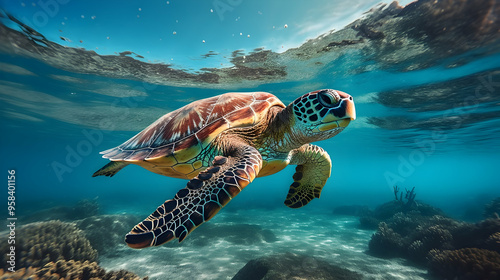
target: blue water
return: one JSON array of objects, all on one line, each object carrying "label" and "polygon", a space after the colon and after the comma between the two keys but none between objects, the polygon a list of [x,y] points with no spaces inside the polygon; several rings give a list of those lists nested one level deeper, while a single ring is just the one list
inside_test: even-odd
[{"label": "blue water", "polygon": [[[453,218],[464,218],[467,212],[481,213],[485,203],[500,195],[498,168],[500,164],[500,56],[497,40],[450,56],[444,52],[428,65],[410,68],[404,65],[420,65],[423,56],[405,57],[384,65],[381,59],[367,58],[365,49],[345,49],[339,54],[301,46],[308,39],[322,43],[319,35],[333,29],[338,30],[358,18],[378,1],[362,1],[353,7],[343,0],[337,4],[345,10],[339,11],[319,0],[309,5],[268,4],[263,1],[238,1],[220,16],[214,3],[193,4],[178,1],[147,3],[105,3],[92,1],[85,5],[72,1],[59,1],[53,15],[37,3],[0,1],[2,27],[7,38],[0,43],[1,171],[16,169],[17,182],[16,197],[18,212],[23,214],[59,205],[72,205],[83,199],[97,199],[103,213],[132,213],[146,216],[185,185],[185,181],[156,175],[138,166],[129,166],[112,178],[90,176],[107,162],[98,152],[119,145],[164,114],[197,100],[232,91],[266,91],[274,94],[286,104],[305,93],[322,88],[338,89],[353,95],[358,118],[336,137],[316,143],[330,153],[333,163],[332,176],[324,187],[321,198],[300,209],[287,209],[283,204],[295,169],[291,166],[274,175],[257,179],[221,211],[249,210],[249,221],[254,210],[330,213],[334,207],[342,205],[367,205],[371,208],[393,199],[393,185],[416,189],[416,199],[440,208]],[[260,77],[225,75],[222,70],[232,69],[237,58],[245,60],[260,46],[276,57],[243,65],[271,70],[286,69],[288,75]],[[4,16],[8,13],[44,36],[45,43],[29,41],[35,36]],[[418,92],[413,89],[427,86],[440,88],[428,95],[428,101],[414,98]],[[123,51],[131,51],[142,56],[128,55],[131,59],[119,65],[113,60],[105,61]],[[220,76],[219,82],[207,82],[199,78],[210,71]],[[289,55],[297,50],[316,54],[310,60]],[[165,66],[185,74],[185,80],[171,73],[157,74]],[[335,18],[314,25],[314,19],[325,17],[329,13],[337,13]],[[47,15],[46,24],[37,24],[36,16]],[[471,94],[452,95],[458,91],[455,84]],[[201,58],[210,51],[217,55]],[[245,55],[231,55],[238,49]],[[141,61],[140,69],[132,61]],[[324,9],[314,8],[324,3]]]}]

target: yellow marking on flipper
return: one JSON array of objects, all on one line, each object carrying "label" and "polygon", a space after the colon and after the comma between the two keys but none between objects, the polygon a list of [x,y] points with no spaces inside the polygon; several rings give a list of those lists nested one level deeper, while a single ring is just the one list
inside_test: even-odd
[{"label": "yellow marking on flipper", "polygon": [[159,174],[165,176],[177,178],[186,179],[186,175],[182,174],[181,174],[170,167],[165,167],[150,165],[142,165],[140,166],[154,173]]},{"label": "yellow marking on flipper", "polygon": [[173,155],[169,155],[171,156],[165,156],[147,160],[145,161],[154,165],[168,167],[175,166],[173,165],[177,164],[177,161]]},{"label": "yellow marking on flipper", "polygon": [[173,166],[173,169],[178,172],[186,175],[194,171],[194,167],[190,164],[180,164]]},{"label": "yellow marking on flipper", "polygon": [[193,167],[196,169],[200,169],[201,168],[203,164],[202,161],[199,160],[193,163]]},{"label": "yellow marking on flipper", "polygon": [[174,155],[178,162],[185,162],[197,156],[201,151],[201,146],[199,145],[194,145],[194,146],[174,152]]},{"label": "yellow marking on flipper", "polygon": [[274,174],[282,170],[287,166],[288,166],[288,161],[284,160],[271,160],[273,161],[268,161],[262,166],[264,166],[259,173],[257,177],[262,177]]}]

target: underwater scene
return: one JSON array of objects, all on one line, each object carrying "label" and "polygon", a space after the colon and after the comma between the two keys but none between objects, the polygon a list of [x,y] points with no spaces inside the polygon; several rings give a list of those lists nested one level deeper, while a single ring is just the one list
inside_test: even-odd
[{"label": "underwater scene", "polygon": [[1,211],[5,226],[0,231],[0,279],[231,279],[235,280],[342,279],[500,279],[500,2],[496,0],[435,0],[401,1],[357,0],[265,1],[261,0],[151,1],[0,0],[0,137],[2,184]]}]

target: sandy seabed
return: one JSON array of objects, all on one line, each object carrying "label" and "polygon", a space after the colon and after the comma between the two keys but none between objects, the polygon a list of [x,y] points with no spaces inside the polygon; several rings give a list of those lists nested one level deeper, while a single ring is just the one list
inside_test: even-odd
[{"label": "sandy seabed", "polygon": [[[427,270],[409,266],[404,259],[382,259],[367,255],[368,243],[374,231],[358,229],[359,222],[357,217],[337,216],[329,213],[302,211],[253,209],[235,212],[222,211],[210,221],[191,233],[183,243],[179,244],[175,241],[158,247],[139,250],[130,249],[125,245],[118,247],[113,253],[100,257],[100,265],[107,270],[127,269],[152,280],[177,279],[230,279],[250,260],[273,254],[289,252],[312,257],[304,259],[301,269],[314,271],[316,259],[320,259],[337,266],[345,268],[363,275],[364,279],[427,279]],[[220,226],[222,231],[232,228],[241,229],[241,233],[236,232],[236,238],[234,230],[226,236],[223,232],[219,232],[214,236],[206,236],[207,231],[202,230],[203,226],[211,227],[213,232]],[[274,236],[266,239],[252,238],[249,234],[262,236],[262,232],[255,232],[256,228]]]}]

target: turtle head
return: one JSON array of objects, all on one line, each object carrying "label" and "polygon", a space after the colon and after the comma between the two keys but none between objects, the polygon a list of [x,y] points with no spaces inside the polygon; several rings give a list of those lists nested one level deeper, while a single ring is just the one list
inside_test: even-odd
[{"label": "turtle head", "polygon": [[356,118],[355,108],[352,96],[346,93],[340,91],[329,89],[323,89],[308,93],[298,98],[292,103],[295,120],[295,125],[305,137],[314,139],[315,141],[329,138],[334,136],[343,130],[350,122]]}]

